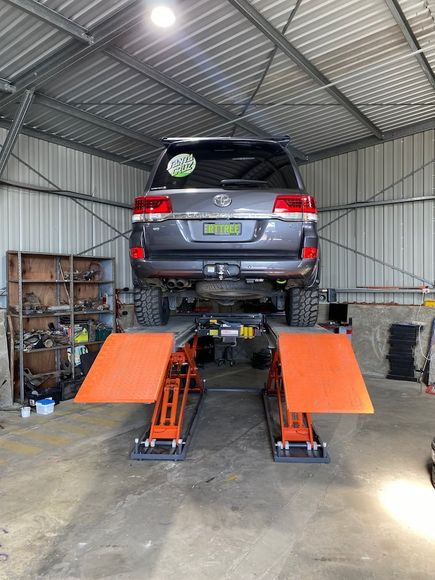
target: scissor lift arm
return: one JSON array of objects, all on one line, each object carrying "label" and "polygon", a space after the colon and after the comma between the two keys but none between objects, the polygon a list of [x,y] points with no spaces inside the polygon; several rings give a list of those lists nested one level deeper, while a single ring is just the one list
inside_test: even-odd
[{"label": "scissor lift arm", "polygon": [[[105,342],[75,399],[79,403],[142,403],[154,405],[150,428],[136,441],[130,458],[144,460],[181,460],[185,457],[205,394],[204,385],[195,362],[198,334],[204,335],[205,324],[197,325],[197,333],[180,347],[175,347],[175,336],[171,333],[146,333],[112,334]],[[373,407],[349,340],[346,336],[327,333],[300,333],[286,332],[279,335],[273,344],[273,360],[264,394],[265,407],[275,462],[330,462],[325,446],[313,426],[312,413],[373,413]],[[240,330],[239,338],[250,338],[271,327],[256,324],[251,333],[238,320],[236,325]],[[212,332],[216,332],[215,324],[218,317],[212,317]],[[188,401],[192,403],[187,414]]]},{"label": "scissor lift arm", "polygon": [[[312,413],[373,413],[373,407],[351,345],[347,336],[325,333],[307,334],[286,333],[279,335],[264,395],[265,408],[275,461],[282,462],[329,462],[329,456],[326,450],[326,445],[317,433],[312,420]],[[273,418],[273,404],[275,400],[278,411],[278,433]]]}]

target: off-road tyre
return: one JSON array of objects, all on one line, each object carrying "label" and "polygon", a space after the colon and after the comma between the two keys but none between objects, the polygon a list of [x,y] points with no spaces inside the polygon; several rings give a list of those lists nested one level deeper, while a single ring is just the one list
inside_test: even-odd
[{"label": "off-road tyre", "polygon": [[285,310],[287,325],[294,327],[310,327],[316,324],[318,316],[319,300],[319,291],[318,287],[308,288],[309,289],[299,288],[293,288],[287,291]]},{"label": "off-road tyre", "polygon": [[135,314],[139,324],[143,326],[159,326],[166,325],[169,319],[170,312],[168,298],[163,296],[161,288],[156,286],[145,286],[141,287],[135,288],[134,299]]}]

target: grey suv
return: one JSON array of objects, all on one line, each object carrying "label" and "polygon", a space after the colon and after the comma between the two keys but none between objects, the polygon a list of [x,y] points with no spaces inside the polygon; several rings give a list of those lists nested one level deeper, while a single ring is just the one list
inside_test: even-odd
[{"label": "grey suv", "polygon": [[317,214],[314,197],[307,194],[295,161],[283,141],[233,138],[177,138],[163,140],[165,148],[152,171],[144,195],[136,198],[133,210],[133,229],[130,239],[130,254],[135,290],[135,311],[139,323],[146,326],[167,324],[170,312],[186,302],[193,302],[198,298],[214,301],[226,305],[255,300],[272,303],[276,310],[285,310],[288,324],[292,326],[313,326],[317,319],[319,296],[319,254],[316,228]]}]

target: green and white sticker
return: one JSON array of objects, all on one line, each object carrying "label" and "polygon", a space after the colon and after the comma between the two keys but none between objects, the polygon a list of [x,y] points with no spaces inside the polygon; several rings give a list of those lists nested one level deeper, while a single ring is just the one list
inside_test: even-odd
[{"label": "green and white sticker", "polygon": [[185,177],[191,174],[194,170],[196,166],[196,160],[192,154],[185,153],[174,156],[168,163],[167,168],[168,173],[173,177]]}]

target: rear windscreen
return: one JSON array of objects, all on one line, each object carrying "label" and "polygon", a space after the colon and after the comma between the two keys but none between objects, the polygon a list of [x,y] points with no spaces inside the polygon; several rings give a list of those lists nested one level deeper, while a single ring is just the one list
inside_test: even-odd
[{"label": "rear windscreen", "polygon": [[265,189],[272,188],[298,189],[297,179],[289,157],[281,146],[273,143],[226,142],[201,142],[173,144],[169,146],[160,162],[152,184],[151,189],[208,188],[222,188],[222,180],[237,179],[257,181],[266,183],[255,185]]}]

